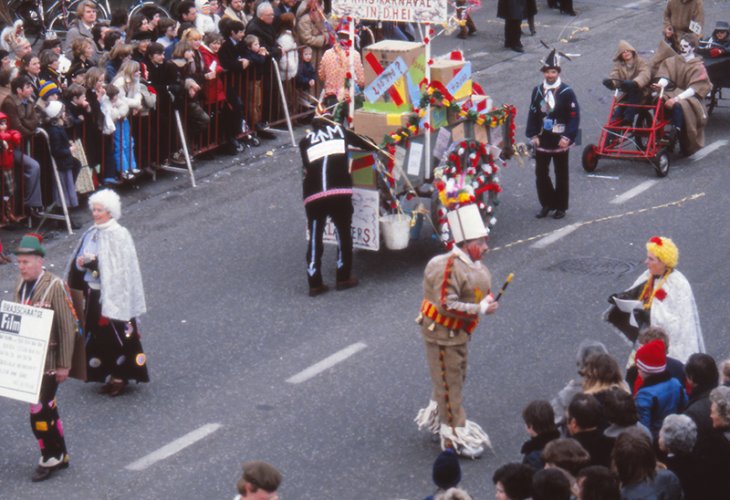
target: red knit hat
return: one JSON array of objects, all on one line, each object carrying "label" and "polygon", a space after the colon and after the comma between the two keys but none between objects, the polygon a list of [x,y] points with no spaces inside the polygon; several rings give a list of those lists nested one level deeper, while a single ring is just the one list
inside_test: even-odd
[{"label": "red knit hat", "polygon": [[661,340],[657,339],[649,342],[638,349],[636,353],[636,363],[638,368],[646,373],[655,374],[665,371],[666,367],[666,348],[664,342]]}]

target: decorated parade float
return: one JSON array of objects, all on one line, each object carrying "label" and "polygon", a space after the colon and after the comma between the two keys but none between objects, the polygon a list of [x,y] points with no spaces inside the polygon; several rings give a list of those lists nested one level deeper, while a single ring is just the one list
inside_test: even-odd
[{"label": "decorated parade float", "polygon": [[[423,233],[433,235],[450,248],[452,241],[446,217],[446,208],[455,209],[464,204],[476,203],[487,227],[492,229],[497,221],[495,211],[501,189],[499,173],[514,152],[514,119],[517,109],[511,105],[498,105],[479,83],[472,80],[472,66],[459,51],[437,56],[431,54],[431,41],[438,36],[458,28],[460,21],[447,13],[447,0],[334,0],[333,12],[347,21],[350,31],[350,44],[355,38],[355,24],[361,20],[418,22],[422,42],[386,40],[362,48],[365,84],[361,91],[356,91],[354,83],[349,79],[350,92],[338,110],[355,132],[379,146],[379,153],[354,153],[350,161],[354,187],[353,241],[356,248],[379,251],[382,242],[388,249],[402,249]],[[330,226],[324,238],[334,242],[334,231]],[[352,56],[349,76],[354,74]]]}]

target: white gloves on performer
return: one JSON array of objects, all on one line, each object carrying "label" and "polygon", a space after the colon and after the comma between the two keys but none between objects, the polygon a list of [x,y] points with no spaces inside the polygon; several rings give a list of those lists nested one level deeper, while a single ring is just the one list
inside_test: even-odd
[{"label": "white gloves on performer", "polygon": [[494,299],[493,295],[489,293],[489,295],[480,301],[479,305],[481,314],[488,315],[494,313],[497,309],[499,305]]}]

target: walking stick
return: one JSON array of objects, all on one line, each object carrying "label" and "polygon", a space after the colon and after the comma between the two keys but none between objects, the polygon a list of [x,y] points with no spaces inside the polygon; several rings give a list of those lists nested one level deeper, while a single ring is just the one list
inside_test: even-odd
[{"label": "walking stick", "polygon": [[510,273],[506,279],[505,283],[502,286],[494,301],[496,302],[500,299],[504,292],[507,288],[509,284],[512,280],[515,274],[511,273]]}]

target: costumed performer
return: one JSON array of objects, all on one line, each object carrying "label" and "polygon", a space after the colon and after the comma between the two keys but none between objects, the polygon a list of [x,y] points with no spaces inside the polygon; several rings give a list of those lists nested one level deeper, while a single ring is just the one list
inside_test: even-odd
[{"label": "costumed performer", "polygon": [[[626,291],[612,295],[608,300],[613,304],[606,312],[604,318],[624,333],[631,341],[635,342],[639,333],[650,326],[663,328],[669,338],[669,347],[668,356],[686,363],[692,353],[705,352],[705,345],[701,329],[698,311],[690,284],[684,275],[676,269],[680,253],[673,241],[667,237],[653,236],[646,244],[647,254],[645,262],[647,269]],[[629,313],[621,312],[614,302],[616,298],[626,300],[639,300],[642,308],[632,311],[637,326],[632,326],[629,322]]]},{"label": "costumed performer", "polygon": [[88,197],[94,225],[85,232],[75,250],[67,268],[67,280],[72,289],[83,290],[86,300],[85,314],[86,342],[87,381],[105,382],[100,391],[115,397],[123,392],[129,380],[140,382],[149,382],[146,358],[142,348],[137,322],[137,318],[146,312],[146,307],[141,275],[135,246],[129,231],[117,222],[121,215],[121,202],[117,193],[105,188]]},{"label": "costumed performer", "polygon": [[453,448],[459,455],[477,459],[484,451],[484,445],[492,447],[486,432],[475,422],[467,420],[462,401],[462,392],[466,376],[467,360],[467,344],[479,321],[479,315],[493,314],[499,306],[491,294],[491,279],[490,272],[480,259],[488,249],[486,238],[488,233],[476,204],[468,204],[446,214],[455,245],[450,252],[435,257],[427,264],[424,274],[424,298],[417,321],[421,326],[432,383],[432,396],[427,407],[419,411],[415,421],[420,429],[426,429],[439,436],[442,449]]},{"label": "costumed performer", "polygon": [[15,252],[20,278],[16,284],[14,298],[15,302],[53,310],[53,316],[38,403],[30,405],[30,422],[32,431],[39,444],[41,456],[32,476],[32,482],[47,480],[56,470],[68,468],[69,462],[62,423],[59,416],[56,394],[59,384],[67,379],[72,366],[75,336],[78,330],[78,322],[76,318],[68,289],[61,279],[43,268],[46,251],[42,244],[42,237],[34,232],[23,236]]}]

